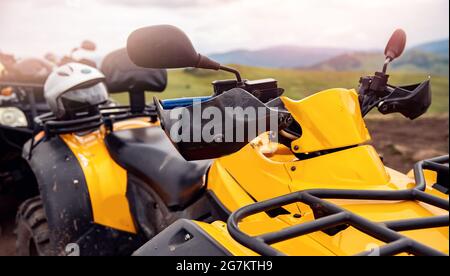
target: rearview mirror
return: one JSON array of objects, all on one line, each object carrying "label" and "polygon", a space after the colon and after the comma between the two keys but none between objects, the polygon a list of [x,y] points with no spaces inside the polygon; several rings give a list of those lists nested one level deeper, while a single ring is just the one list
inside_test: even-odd
[{"label": "rearview mirror", "polygon": [[385,57],[391,61],[392,61],[400,56],[403,52],[405,48],[406,42],[406,35],[405,31],[401,29],[397,29],[392,35],[385,49]]},{"label": "rearview mirror", "polygon": [[222,69],[220,64],[196,52],[190,40],[185,33],[176,27],[168,25],[159,25],[141,28],[135,31],[129,36],[127,43],[127,49],[129,57],[136,65],[147,68],[178,68],[193,67],[197,68],[217,70]]}]

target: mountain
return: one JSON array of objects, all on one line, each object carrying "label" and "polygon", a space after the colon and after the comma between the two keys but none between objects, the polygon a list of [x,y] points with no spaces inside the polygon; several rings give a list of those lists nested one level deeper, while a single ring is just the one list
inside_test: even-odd
[{"label": "mountain", "polygon": [[[374,51],[364,52],[338,48],[316,47],[279,46],[258,50],[237,50],[224,53],[214,54],[210,55],[211,58],[223,64],[235,64],[259,67],[280,68],[291,68],[334,71],[372,71],[380,68],[384,60],[382,51]],[[408,49],[399,60],[394,61],[391,68],[395,70],[407,71],[443,75],[449,74],[449,39],[437,41],[421,44]]]},{"label": "mountain", "polygon": [[344,54],[333,57],[332,58],[309,67],[307,68],[313,70],[338,71],[371,71],[379,67],[383,63],[384,57],[381,53],[371,52],[350,52]]},{"label": "mountain", "polygon": [[426,52],[415,48],[408,51],[401,57],[397,60],[393,62],[393,68],[397,70],[410,71],[418,71],[433,74],[444,75],[448,75],[449,71],[449,57],[448,55],[432,53],[433,52]]},{"label": "mountain", "polygon": [[[392,65],[393,70],[426,73],[438,75],[448,75],[449,69],[448,40],[443,40],[419,45],[405,51],[405,52],[399,59],[394,61]],[[309,69],[318,70],[341,71],[371,71],[381,67],[384,58],[381,52],[353,52],[349,53],[346,53],[333,57],[327,60],[308,67]]]},{"label": "mountain", "polygon": [[441,40],[422,44],[412,48],[412,50],[421,51],[427,53],[429,53],[449,58],[449,41],[450,40],[446,39],[445,40]]},{"label": "mountain", "polygon": [[264,49],[251,51],[252,50],[237,50],[228,52],[209,55],[212,59],[224,64],[236,64],[261,67],[286,68],[307,67],[321,62],[349,51],[345,49],[320,47],[316,48],[310,47],[282,46],[273,47]]}]

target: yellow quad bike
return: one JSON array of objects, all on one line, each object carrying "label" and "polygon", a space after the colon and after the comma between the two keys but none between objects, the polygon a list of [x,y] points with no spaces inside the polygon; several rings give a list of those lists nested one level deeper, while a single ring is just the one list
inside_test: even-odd
[{"label": "yellow quad bike", "polygon": [[[243,80],[236,70],[218,64],[196,53],[187,37],[179,29],[169,26],[156,26],[139,30],[130,36],[127,48],[129,57],[138,67],[161,68],[195,67],[236,73],[236,80],[215,81],[213,97],[166,100],[145,106],[137,68],[127,66],[126,70],[114,62],[116,75],[126,79],[124,90],[130,91],[131,107],[100,108],[102,115],[61,122],[49,115],[38,122],[45,130],[23,149],[40,186],[40,196],[23,204],[18,217],[30,228],[21,237],[29,237],[38,254],[79,255],[161,255],[343,255],[356,254],[380,245],[379,255],[402,253],[425,254],[448,254],[448,172],[448,157],[417,164],[415,179],[384,167],[376,151],[365,144],[370,138],[362,117],[376,105],[384,113],[399,112],[412,119],[424,114],[430,103],[429,81],[410,87],[389,86],[384,73],[362,79],[359,94],[355,90],[333,89],[321,92],[300,101],[280,97],[283,91],[273,79],[254,81]],[[190,141],[176,140],[170,131],[181,122],[171,115],[203,113],[214,108],[224,116],[231,119],[231,124],[211,134],[212,140],[207,141],[200,134],[206,126],[223,125],[221,120],[214,123],[202,118],[199,124],[182,124],[178,135],[200,136]],[[234,137],[230,143],[226,138],[239,125],[246,129],[256,125],[257,132],[244,131],[242,138]],[[243,111],[252,108],[262,111],[256,115],[230,114],[230,107]],[[389,55],[391,60],[399,55],[400,51]],[[278,122],[276,129],[271,128],[271,122]]]},{"label": "yellow quad bike", "polygon": [[[333,89],[320,92],[297,102],[285,97],[261,98],[271,85],[251,90],[235,70],[225,67],[197,53],[184,33],[175,27],[163,25],[139,29],[129,37],[127,49],[131,60],[139,66],[153,68],[195,67],[233,72],[237,77],[236,81],[214,82],[216,96],[209,100],[188,107],[171,109],[155,99],[160,124],[175,147],[186,160],[213,160],[206,175],[202,190],[215,198],[229,219],[210,223],[200,220],[181,219],[169,226],[133,254],[138,256],[169,255],[230,255],[241,256],[264,255],[386,255],[410,254],[417,255],[444,255],[449,253],[448,155],[418,163],[414,169],[414,177],[405,175],[385,166],[374,148],[366,143],[371,139],[362,117],[375,107],[385,114],[398,112],[413,120],[425,113],[431,103],[429,80],[417,85],[397,87],[388,84],[387,68],[389,63],[403,53],[407,35],[401,30],[396,30],[385,49],[386,60],[383,70],[372,76],[361,78],[359,90]],[[239,124],[249,127],[255,122],[259,131],[256,138],[245,132],[243,142],[223,138]],[[233,116],[227,107],[269,109],[266,118],[249,113]],[[211,119],[207,110],[214,107],[221,111],[223,121]],[[267,127],[267,120],[278,120],[278,129]],[[172,166],[173,158],[163,159],[161,167]],[[207,141],[205,137],[195,137],[204,132],[212,135],[212,141]],[[233,118],[233,124],[227,125],[223,118]],[[195,112],[203,115],[196,123]],[[177,174],[178,168],[173,166],[173,172]]]}]

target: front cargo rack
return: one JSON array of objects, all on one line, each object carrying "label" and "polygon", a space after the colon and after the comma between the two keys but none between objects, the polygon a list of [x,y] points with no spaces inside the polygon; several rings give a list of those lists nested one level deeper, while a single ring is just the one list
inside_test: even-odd
[{"label": "front cargo rack", "polygon": [[[416,186],[412,189],[396,191],[341,190],[337,189],[318,189],[295,192],[290,194],[246,206],[232,213],[228,220],[228,230],[231,236],[241,244],[259,254],[267,256],[279,256],[285,254],[270,245],[319,231],[329,232],[342,230],[350,226],[372,237],[385,243],[377,252],[378,256],[396,255],[402,253],[408,253],[414,255],[428,255],[435,256],[444,255],[443,253],[403,235],[397,232],[404,231],[449,226],[449,215],[381,222],[374,222],[342,208],[324,199],[328,199],[368,200],[389,201],[413,200],[429,204],[444,210],[449,210],[449,201],[444,199],[424,192],[426,185],[423,169],[436,171],[438,182],[432,187],[447,185],[448,194],[449,155],[419,162],[414,168]],[[238,223],[247,217],[255,214],[272,210],[297,202],[301,202],[308,205],[313,211],[316,220],[285,228],[279,231],[264,234],[257,236],[250,236],[239,229]],[[373,251],[365,251],[356,255],[364,256],[373,255]],[[438,181],[448,181],[443,183]]]},{"label": "front cargo rack", "polygon": [[100,126],[104,125],[108,131],[113,131],[113,126],[115,122],[117,122],[133,118],[148,117],[150,122],[157,122],[157,115],[155,105],[146,105],[142,111],[138,112],[132,112],[132,107],[123,105],[99,106],[99,114],[79,118],[70,120],[59,120],[52,112],[48,112],[35,117],[34,121],[35,127],[33,131],[27,158],[30,159],[33,151],[44,139],[35,140],[37,134],[43,131],[46,139],[57,135],[81,132],[88,131],[99,128]]}]

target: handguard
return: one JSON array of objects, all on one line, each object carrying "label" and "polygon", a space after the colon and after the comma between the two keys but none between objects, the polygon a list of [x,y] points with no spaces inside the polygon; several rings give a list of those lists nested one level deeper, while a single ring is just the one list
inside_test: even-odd
[{"label": "handguard", "polygon": [[293,118],[287,110],[267,106],[254,96],[241,88],[234,88],[207,101],[195,103],[190,106],[169,110],[165,110],[158,99],[153,98],[162,127],[176,148],[186,160],[199,160],[219,158],[236,152],[262,133],[271,131],[277,134],[279,130],[287,128],[293,122]]},{"label": "handguard", "polygon": [[387,97],[382,100],[378,106],[378,110],[383,114],[387,114],[397,112],[412,120],[416,119],[425,113],[428,109],[431,104],[431,98],[430,79],[419,84],[407,86],[399,87],[387,87],[392,89],[392,91]]},{"label": "handguard", "polygon": [[363,117],[367,115],[373,108],[377,107],[382,114],[399,113],[412,120],[416,119],[425,113],[431,105],[431,90],[430,79],[418,84],[398,87],[388,84],[389,75],[388,75],[383,72],[376,72],[374,76],[368,76],[360,78],[360,83],[358,91],[361,110]]}]

